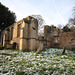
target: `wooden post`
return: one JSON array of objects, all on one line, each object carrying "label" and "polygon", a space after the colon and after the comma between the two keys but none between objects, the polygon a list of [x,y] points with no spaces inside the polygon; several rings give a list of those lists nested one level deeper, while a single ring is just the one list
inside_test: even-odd
[{"label": "wooden post", "polygon": [[65,54],[65,49],[66,47],[64,45],[63,49],[62,54]]}]

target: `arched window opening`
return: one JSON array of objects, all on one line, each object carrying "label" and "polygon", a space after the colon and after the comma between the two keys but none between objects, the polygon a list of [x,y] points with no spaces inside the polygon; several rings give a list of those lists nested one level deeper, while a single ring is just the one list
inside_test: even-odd
[{"label": "arched window opening", "polygon": [[20,37],[20,25],[19,23],[18,28],[17,37]]},{"label": "arched window opening", "polygon": [[13,26],[11,29],[11,41],[13,38]]}]

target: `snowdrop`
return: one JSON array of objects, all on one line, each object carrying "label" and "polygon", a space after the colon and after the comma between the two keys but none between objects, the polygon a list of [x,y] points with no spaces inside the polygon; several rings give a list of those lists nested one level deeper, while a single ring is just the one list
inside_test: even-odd
[{"label": "snowdrop", "polygon": [[[36,53],[34,51],[30,52],[22,52],[18,51],[6,50],[6,51],[4,50],[0,51],[0,54],[5,53],[12,54],[10,53],[15,54],[16,54],[18,55],[14,57],[13,55],[12,57],[10,56],[0,55],[0,61],[1,59],[0,63],[0,67],[3,71],[3,69],[5,70],[7,69],[9,73],[9,69],[11,72],[11,74],[13,70],[14,74],[16,74],[16,72],[20,71],[30,74],[38,75],[42,73],[42,71],[44,75],[45,74],[50,75],[50,73],[53,75],[57,74],[60,75],[60,74],[63,75],[68,74],[71,70],[74,75],[75,73],[75,69],[74,71],[75,67],[75,62],[74,58],[75,60],[75,55],[72,51],[66,50],[66,55],[61,55],[62,53],[62,49],[56,49],[52,48],[50,49],[46,49],[46,51],[42,51],[41,53],[36,55]],[[5,72],[4,74],[6,74]],[[7,60],[8,59],[10,60]]]}]

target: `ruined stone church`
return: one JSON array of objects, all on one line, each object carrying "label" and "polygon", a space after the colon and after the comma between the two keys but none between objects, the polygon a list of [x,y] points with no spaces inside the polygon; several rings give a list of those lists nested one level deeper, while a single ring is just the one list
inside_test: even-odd
[{"label": "ruined stone church", "polygon": [[24,18],[21,20],[11,25],[1,32],[0,45],[4,46],[3,47],[16,49],[25,50],[36,50],[39,46],[41,41],[43,44],[43,48],[53,48],[51,47],[56,48],[63,48],[64,46],[68,49],[70,49],[75,48],[75,32],[62,32],[64,31],[57,29],[59,28],[52,28],[52,27],[47,25],[45,26],[44,27],[44,36],[38,36],[38,23],[37,19],[34,18],[30,16],[29,16],[25,18]]},{"label": "ruined stone church", "polygon": [[24,18],[21,20],[15,23],[8,27],[4,30],[2,31],[1,36],[1,44],[5,47],[10,48],[14,48],[22,50],[26,49],[33,50],[37,48],[36,43],[37,43],[38,35],[38,24],[37,20],[32,17],[28,16],[29,17]]}]

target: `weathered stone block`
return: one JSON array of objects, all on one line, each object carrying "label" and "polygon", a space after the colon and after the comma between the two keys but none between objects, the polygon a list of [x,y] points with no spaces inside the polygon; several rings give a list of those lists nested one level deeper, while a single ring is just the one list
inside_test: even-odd
[{"label": "weathered stone block", "polygon": [[27,40],[29,41],[28,45],[28,49],[31,50],[35,50],[36,48],[36,39],[31,39]]},{"label": "weathered stone block", "polygon": [[20,47],[19,47],[21,51],[27,49],[28,49],[27,46],[27,40],[25,39],[20,39]]}]

